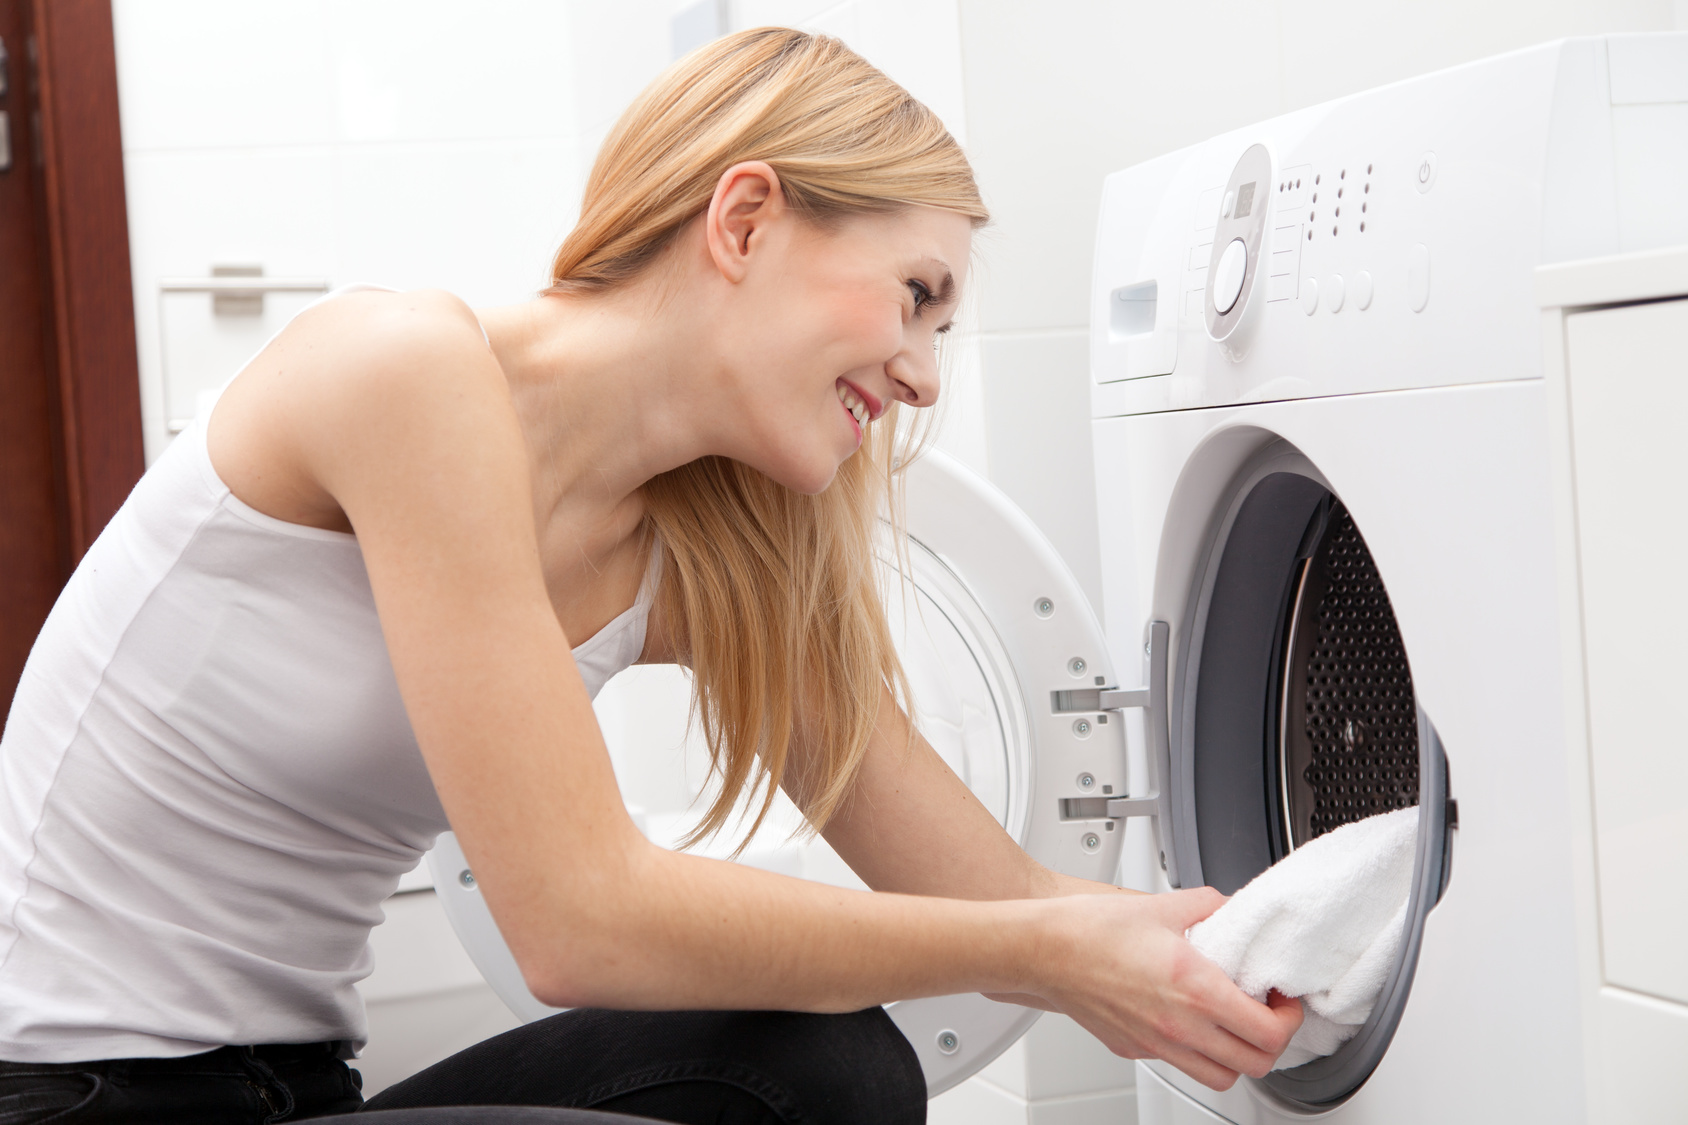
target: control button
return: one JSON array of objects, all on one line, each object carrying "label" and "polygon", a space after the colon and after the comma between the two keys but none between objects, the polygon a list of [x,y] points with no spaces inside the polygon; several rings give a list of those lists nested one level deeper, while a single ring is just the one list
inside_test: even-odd
[{"label": "control button", "polygon": [[1340,274],[1333,274],[1326,283],[1326,303],[1332,313],[1340,312],[1344,305],[1345,293],[1344,280]]},{"label": "control button", "polygon": [[1224,249],[1214,270],[1212,280],[1212,289],[1215,309],[1221,315],[1228,313],[1236,303],[1242,287],[1247,265],[1247,249],[1243,240],[1238,238],[1232,240]]},{"label": "control button", "polygon": [[1318,282],[1309,276],[1302,280],[1300,299],[1303,310],[1309,316],[1316,312],[1319,301],[1319,291]]},{"label": "control button", "polygon": [[1426,151],[1420,155],[1414,166],[1413,175],[1415,187],[1421,194],[1429,192],[1435,183],[1437,172],[1437,157],[1433,151]]},{"label": "control button", "polygon": [[1409,304],[1414,312],[1422,312],[1427,306],[1430,288],[1430,253],[1424,244],[1418,243],[1410,250],[1407,275]]},{"label": "control button", "polygon": [[1360,271],[1354,276],[1352,284],[1353,299],[1356,309],[1363,311],[1369,308],[1374,294],[1373,277],[1368,271]]}]

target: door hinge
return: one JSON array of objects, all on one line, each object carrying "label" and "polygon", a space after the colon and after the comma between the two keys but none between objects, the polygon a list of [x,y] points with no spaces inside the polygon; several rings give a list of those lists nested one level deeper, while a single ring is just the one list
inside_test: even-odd
[{"label": "door hinge", "polygon": [[1122,820],[1134,817],[1148,817],[1154,826],[1161,862],[1172,888],[1180,887],[1176,857],[1171,848],[1171,816],[1167,780],[1170,774],[1167,692],[1167,666],[1170,631],[1166,622],[1150,622],[1148,647],[1149,686],[1132,689],[1109,687],[1057,690],[1051,693],[1052,709],[1057,713],[1121,711],[1129,709],[1145,710],[1147,792],[1139,795],[1060,798],[1061,820]]}]

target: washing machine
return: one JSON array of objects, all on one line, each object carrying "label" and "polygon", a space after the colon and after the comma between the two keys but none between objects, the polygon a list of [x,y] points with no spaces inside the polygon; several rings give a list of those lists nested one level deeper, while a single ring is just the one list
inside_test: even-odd
[{"label": "washing machine", "polygon": [[1151,832],[1128,828],[1126,861],[1174,886],[1211,885],[1229,894],[1287,852],[1343,822],[1412,804],[1419,809],[1418,851],[1401,951],[1370,1019],[1336,1054],[1216,1093],[1157,1061],[1138,1066],[1140,1121],[1255,1124],[1318,1115],[1341,1121],[1580,1121],[1603,1113],[1586,1076],[1587,1010],[1576,988],[1588,938],[1576,775],[1567,745],[1553,449],[1536,273],[1546,265],[1688,243],[1688,221],[1673,197],[1688,176],[1688,35],[1640,35],[1561,41],[1393,85],[1255,125],[1108,177],[1101,211],[1092,285],[1092,402],[1107,634],[1120,667],[1145,643],[1150,705],[1139,719],[1166,801]]},{"label": "washing machine", "polygon": [[[920,729],[1028,852],[1056,870],[1156,890],[1209,884],[1229,894],[1290,850],[1347,821],[1401,807],[1419,808],[1417,851],[1403,946],[1369,1022],[1334,1055],[1217,1093],[1156,1062],[1137,1068],[1141,1122],[1584,1120],[1589,1113],[1577,882],[1547,399],[1535,271],[1545,264],[1688,242],[1688,35],[1567,40],[1402,83],[1246,128],[1108,177],[1103,194],[1092,286],[1092,418],[1104,600],[1099,618],[1053,547],[1003,495],[939,453],[928,453],[909,468],[907,565],[886,586]],[[986,1065],[1030,1026],[1037,1013],[969,995],[891,1004],[937,1094]],[[449,834],[429,858],[441,900],[480,971],[521,1018],[549,1013],[527,991]]]}]

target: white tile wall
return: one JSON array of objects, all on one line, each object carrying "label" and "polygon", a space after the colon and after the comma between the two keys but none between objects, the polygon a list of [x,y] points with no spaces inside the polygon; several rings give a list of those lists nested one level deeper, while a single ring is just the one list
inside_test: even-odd
[{"label": "white tile wall", "polygon": [[323,26],[330,6],[322,0],[117,0],[113,3],[124,148],[126,153],[211,147],[244,149],[331,142],[335,135],[334,74],[330,45]]},{"label": "white tile wall", "polygon": [[449,288],[474,306],[523,301],[548,282],[549,259],[577,213],[580,172],[573,141],[548,139],[480,139],[341,146],[338,150],[335,213],[338,280],[374,281],[404,289],[431,287]]},{"label": "white tile wall", "polygon": [[1113,1055],[1067,1017],[1045,1014],[1022,1039],[976,1077],[931,1101],[927,1120],[933,1125],[1135,1125],[1135,1064]]},{"label": "white tile wall", "polygon": [[[145,434],[149,459],[169,443],[162,363],[194,352],[193,341],[166,341],[158,313],[158,278],[171,275],[205,276],[213,264],[262,264],[267,274],[450,289],[476,305],[520,301],[545,282],[550,254],[574,220],[583,176],[570,7],[545,0],[509,0],[466,7],[441,0],[344,0],[334,3],[257,0],[117,0],[114,4]],[[230,370],[171,372],[174,386],[220,383]]]},{"label": "white tile wall", "polygon": [[[1101,577],[1096,522],[1096,485],[1089,440],[1088,334],[1084,329],[1060,328],[1043,330],[983,333],[978,342],[984,403],[986,439],[991,478],[1036,520],[1070,565],[1093,605],[1100,606]],[[1063,433],[1070,437],[1065,443],[1048,440]],[[1120,671],[1121,676],[1135,674],[1133,669]]]}]

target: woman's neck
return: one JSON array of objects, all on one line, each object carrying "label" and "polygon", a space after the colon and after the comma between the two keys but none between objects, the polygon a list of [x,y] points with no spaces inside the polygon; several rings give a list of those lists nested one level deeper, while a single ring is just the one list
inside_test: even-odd
[{"label": "woman's neck", "polygon": [[711,452],[705,435],[716,404],[710,402],[707,364],[700,362],[695,326],[683,326],[638,284],[611,293],[545,296],[523,304],[479,311],[494,353],[505,372],[527,442],[536,516],[543,542],[554,534],[575,541],[589,566],[612,553],[636,532],[644,513],[639,488],[652,477]]}]

